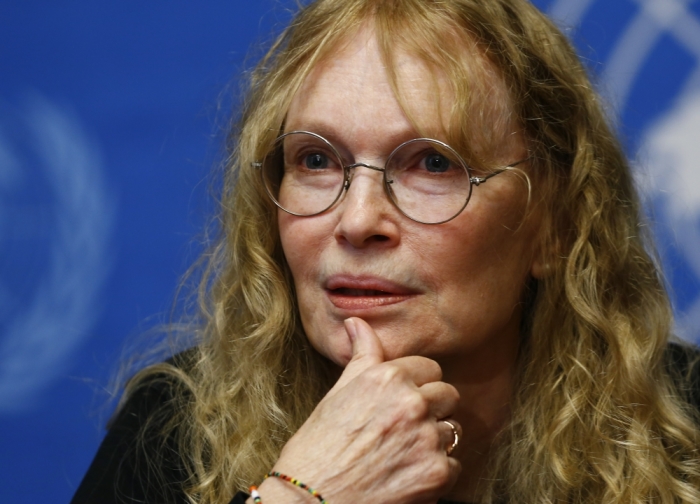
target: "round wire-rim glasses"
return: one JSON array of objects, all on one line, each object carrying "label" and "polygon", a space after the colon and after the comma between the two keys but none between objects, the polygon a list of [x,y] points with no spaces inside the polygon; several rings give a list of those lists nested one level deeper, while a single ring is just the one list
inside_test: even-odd
[{"label": "round wire-rim glasses", "polygon": [[[308,131],[295,130],[282,134],[275,140],[273,148],[263,160],[251,163],[255,168],[260,170],[266,192],[276,206],[289,214],[301,217],[312,217],[328,211],[342,198],[343,193],[349,189],[356,168],[362,167],[382,173],[384,191],[394,206],[406,217],[416,222],[429,225],[441,224],[456,218],[466,207],[470,199],[473,186],[478,186],[495,176],[525,162],[530,158],[525,158],[502,168],[496,169],[484,176],[473,176],[470,168],[461,156],[449,145],[439,140],[427,138],[415,138],[402,143],[393,150],[382,167],[361,163],[346,164],[336,148],[321,135]],[[334,165],[288,170],[286,161],[285,142],[294,138],[300,143],[292,156],[305,156],[305,162],[312,156],[324,156],[313,158],[316,162],[324,160]],[[293,204],[285,204],[282,200],[290,200],[280,196],[285,180],[287,194],[296,191]],[[434,163],[426,169],[415,169],[415,163]],[[438,210],[446,200],[448,207],[442,213]],[[421,186],[411,188],[410,184]],[[427,216],[432,211],[433,218]]]}]

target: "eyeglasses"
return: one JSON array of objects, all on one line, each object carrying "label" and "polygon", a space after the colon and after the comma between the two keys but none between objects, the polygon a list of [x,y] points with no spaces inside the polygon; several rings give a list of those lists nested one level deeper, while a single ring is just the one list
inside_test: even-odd
[{"label": "eyeglasses", "polygon": [[363,163],[345,164],[337,149],[327,140],[318,134],[306,131],[292,131],[278,137],[271,152],[260,162],[254,162],[253,166],[260,169],[266,190],[273,202],[282,210],[296,216],[308,217],[318,215],[332,208],[349,188],[356,168],[363,167],[383,173],[383,187],[390,200],[401,213],[410,219],[423,224],[441,224],[454,218],[463,211],[470,199],[473,186],[478,186],[491,178],[524,162],[527,158],[492,172],[482,177],[472,176],[471,170],[459,154],[447,144],[434,139],[418,138],[404,142],[394,149],[388,157],[383,168]]}]

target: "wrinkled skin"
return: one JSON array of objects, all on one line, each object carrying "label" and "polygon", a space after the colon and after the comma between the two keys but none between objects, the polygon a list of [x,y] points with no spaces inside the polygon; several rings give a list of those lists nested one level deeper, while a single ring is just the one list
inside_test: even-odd
[{"label": "wrinkled skin", "polygon": [[[291,475],[319,490],[333,504],[356,502],[429,503],[443,497],[464,501],[473,497],[492,439],[507,419],[509,397],[517,353],[523,289],[529,277],[538,275],[536,227],[522,220],[526,190],[521,178],[506,172],[477,188],[464,212],[445,224],[429,226],[409,220],[394,207],[383,191],[379,172],[359,167],[347,192],[337,206],[318,216],[300,218],[278,211],[281,243],[294,279],[303,327],[313,347],[343,370],[337,383],[284,448],[274,470]],[[316,67],[293,100],[285,124],[286,131],[311,130],[328,138],[349,163],[362,162],[382,167],[387,155],[401,142],[419,136],[394,97],[372,31],[368,27]],[[427,69],[418,59],[403,53],[396,68],[413,113],[438,140],[444,128],[435,112],[433,80],[424,78]],[[522,139],[513,126],[493,132],[494,144],[480,147],[501,167],[528,156]],[[309,495],[283,481],[268,479],[259,488],[264,502],[310,502]],[[453,432],[443,419],[450,418],[460,430],[460,447],[449,457],[444,449],[453,441]],[[449,97],[446,85],[438,78],[441,93]],[[504,107],[495,106],[493,116]],[[503,86],[496,80],[489,86]]]}]

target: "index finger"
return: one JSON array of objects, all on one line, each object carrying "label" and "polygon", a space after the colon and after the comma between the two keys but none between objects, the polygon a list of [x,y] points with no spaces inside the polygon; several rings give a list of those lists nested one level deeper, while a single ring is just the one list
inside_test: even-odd
[{"label": "index finger", "polygon": [[410,379],[419,387],[428,383],[437,382],[442,379],[442,372],[441,368],[437,362],[426,357],[420,356],[406,356],[389,361],[392,365],[396,366],[402,370],[406,375]]}]

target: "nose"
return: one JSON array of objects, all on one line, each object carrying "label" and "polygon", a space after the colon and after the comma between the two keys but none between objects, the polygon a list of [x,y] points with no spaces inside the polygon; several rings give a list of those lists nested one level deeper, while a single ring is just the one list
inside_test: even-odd
[{"label": "nose", "polygon": [[389,199],[383,188],[383,169],[362,163],[349,166],[351,170],[346,192],[337,210],[341,214],[334,232],[335,239],[359,249],[372,246],[391,247],[398,244],[400,235],[399,223],[401,216]]}]

